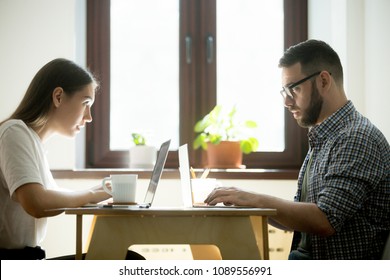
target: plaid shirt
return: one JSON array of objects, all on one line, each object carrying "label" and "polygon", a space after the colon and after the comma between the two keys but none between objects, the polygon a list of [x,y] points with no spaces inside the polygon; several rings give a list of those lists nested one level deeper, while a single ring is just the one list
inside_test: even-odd
[{"label": "plaid shirt", "polygon": [[[308,133],[310,148],[300,172],[298,180],[298,188],[295,201],[300,201],[303,177],[311,150],[314,152],[308,180],[307,201],[315,203],[325,214],[336,232],[333,236],[325,237],[311,234],[312,255],[313,259],[380,259],[390,228],[390,147],[385,137],[369,120],[357,112],[351,101],[318,126],[313,127]],[[296,249],[300,239],[300,233],[295,231],[292,249]]]}]

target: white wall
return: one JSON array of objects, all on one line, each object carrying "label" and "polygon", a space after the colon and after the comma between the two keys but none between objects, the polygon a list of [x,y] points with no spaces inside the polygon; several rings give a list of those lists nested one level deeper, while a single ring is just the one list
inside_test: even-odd
[{"label": "white wall", "polygon": [[[75,40],[82,32],[84,26],[76,15],[76,7],[80,10],[84,1],[72,0],[36,0],[32,1],[20,0],[0,0],[0,117],[1,121],[13,112],[23,96],[31,80],[37,71],[45,64],[54,58],[63,57],[84,64],[84,50],[76,47],[76,43],[82,46],[83,40]],[[52,168],[73,168],[75,161],[75,140],[61,137],[56,137],[49,140],[47,144],[49,151],[48,157]]]},{"label": "white wall", "polygon": [[390,25],[389,13],[390,9],[390,1],[386,0],[371,0],[365,2],[365,17],[368,19],[365,23],[364,29],[365,31],[365,43],[364,74],[366,78],[365,89],[366,93],[364,97],[366,115],[370,118],[372,122],[378,126],[384,133],[388,141],[390,141],[390,135],[389,112],[387,107],[390,102],[390,95],[388,90],[386,90],[388,83],[388,79],[390,60],[389,50],[390,42],[390,33],[389,29]]},{"label": "white wall", "polygon": [[[347,94],[361,112],[370,118],[384,133],[390,140],[390,128],[385,106],[390,103],[390,95],[388,91],[387,77],[390,60],[387,50],[390,43],[390,19],[385,13],[390,11],[390,0],[309,0],[309,37],[328,41],[339,54],[344,65]],[[36,71],[47,62],[58,57],[64,57],[85,65],[85,0],[0,0],[0,119],[6,118],[16,107]],[[74,252],[75,236],[75,218],[63,215],[50,219],[48,234],[44,245],[48,251],[48,257]],[[49,160],[52,167],[70,169],[80,166],[75,155],[77,149],[80,156],[79,142],[82,143],[82,139],[72,140],[55,137],[48,142]],[[277,181],[273,180],[265,181],[246,180],[240,181],[224,181],[228,185],[237,185],[255,191],[267,193],[288,199],[291,199],[295,191],[295,181]],[[174,180],[163,180],[156,199],[156,205],[175,205],[180,203],[179,182]],[[76,189],[94,185],[97,181],[89,180],[60,180],[59,185]],[[140,181],[141,193],[147,182]],[[86,221],[84,233],[88,232],[89,225]]]},{"label": "white wall", "polygon": [[387,14],[390,9],[390,1],[386,0],[309,0],[309,37],[327,41],[339,54],[344,67],[345,81],[345,87],[348,98],[352,100],[359,111],[370,119],[384,134],[389,142],[390,136],[389,114],[386,107],[390,100],[390,96],[386,88],[388,71],[387,67],[390,63],[390,57],[388,53],[390,42],[390,19]]}]

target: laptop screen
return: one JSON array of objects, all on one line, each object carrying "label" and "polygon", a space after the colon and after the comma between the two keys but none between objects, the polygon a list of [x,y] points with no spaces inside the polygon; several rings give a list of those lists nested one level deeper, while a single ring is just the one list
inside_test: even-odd
[{"label": "laptop screen", "polygon": [[151,204],[154,198],[154,197],[158,183],[161,177],[163,170],[167,157],[171,140],[168,140],[161,145],[152,174],[152,176],[150,180],[149,186],[145,196],[144,203]]},{"label": "laptop screen", "polygon": [[191,186],[190,171],[189,160],[188,149],[187,144],[183,144],[185,145],[180,146],[178,151],[179,157],[179,169],[181,181],[182,196],[182,200],[185,207],[192,207],[192,197]]}]

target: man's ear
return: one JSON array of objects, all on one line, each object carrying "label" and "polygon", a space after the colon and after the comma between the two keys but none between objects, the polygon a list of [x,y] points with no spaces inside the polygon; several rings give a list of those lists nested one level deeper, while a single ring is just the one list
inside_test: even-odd
[{"label": "man's ear", "polygon": [[56,108],[58,108],[61,104],[63,100],[64,96],[64,92],[62,88],[61,87],[57,87],[53,90],[52,97],[53,103]]},{"label": "man's ear", "polygon": [[320,74],[321,82],[321,88],[325,90],[329,90],[330,87],[332,82],[331,75],[330,73],[326,71],[322,71]]}]

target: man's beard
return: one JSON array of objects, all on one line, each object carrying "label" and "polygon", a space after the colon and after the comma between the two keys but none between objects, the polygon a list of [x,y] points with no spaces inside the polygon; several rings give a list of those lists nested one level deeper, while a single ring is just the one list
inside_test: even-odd
[{"label": "man's beard", "polygon": [[319,92],[315,83],[313,81],[312,86],[313,90],[312,90],[310,103],[308,109],[307,107],[306,111],[302,112],[302,118],[297,120],[298,124],[302,127],[308,128],[314,126],[317,122],[322,108],[323,100]]}]

